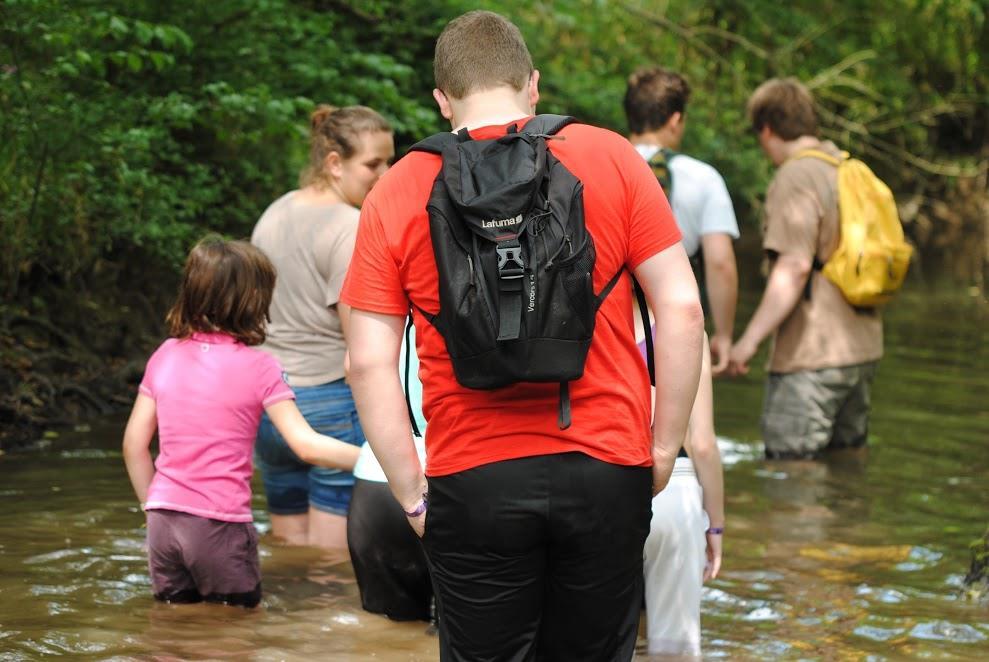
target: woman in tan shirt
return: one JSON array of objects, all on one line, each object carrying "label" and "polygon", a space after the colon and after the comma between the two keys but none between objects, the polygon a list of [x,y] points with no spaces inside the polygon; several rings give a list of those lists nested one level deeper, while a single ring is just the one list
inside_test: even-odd
[{"label": "woman in tan shirt", "polygon": [[[310,164],[301,176],[301,188],[285,194],[269,206],[255,226],[251,242],[263,250],[273,262],[278,273],[271,309],[267,340],[262,347],[280,360],[304,417],[319,432],[359,446],[365,441],[353,399],[344,377],[345,338],[349,309],[338,299],[351,258],[358,226],[359,208],[368,192],[388,167],[394,155],[392,130],[386,120],[370,108],[354,106],[337,109],[321,105],[311,116]],[[346,520],[354,479],[352,473],[310,466],[292,452],[267,418],[262,418],[254,457],[262,475],[274,535],[292,544],[304,544],[346,550]]]}]

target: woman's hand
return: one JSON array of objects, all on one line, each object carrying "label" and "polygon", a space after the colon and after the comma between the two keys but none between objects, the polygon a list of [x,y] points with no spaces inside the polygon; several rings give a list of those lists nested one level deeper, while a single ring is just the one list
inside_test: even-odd
[{"label": "woman's hand", "polygon": [[723,533],[718,533],[706,532],[706,537],[707,545],[706,550],[707,560],[704,571],[703,582],[716,578],[720,570],[722,559],[722,545]]}]

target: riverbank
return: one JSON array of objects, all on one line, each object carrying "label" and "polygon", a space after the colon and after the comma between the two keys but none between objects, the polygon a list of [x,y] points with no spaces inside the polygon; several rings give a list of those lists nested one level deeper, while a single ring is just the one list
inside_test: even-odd
[{"label": "riverbank", "polygon": [[118,288],[105,290],[118,296],[94,295],[76,291],[46,292],[20,304],[0,304],[0,451],[36,444],[84,421],[129,409],[148,354],[162,338],[162,302],[153,302],[141,294],[122,295]]},{"label": "riverbank", "polygon": [[[87,287],[47,284],[24,288],[34,294],[12,303],[0,302],[0,451],[31,445],[63,430],[107,414],[124,411],[130,408],[148,356],[165,336],[163,318],[175,290],[178,272],[159,265],[139,272],[107,269],[93,276]],[[924,282],[921,269],[912,267],[904,293],[924,291],[920,299],[936,299],[944,295],[970,300],[983,318],[989,309],[986,292],[976,287],[965,287],[946,279],[934,287]],[[748,230],[736,244],[742,289],[754,298],[764,284],[758,272],[761,255],[757,233]],[[739,324],[748,318],[740,313]]]}]

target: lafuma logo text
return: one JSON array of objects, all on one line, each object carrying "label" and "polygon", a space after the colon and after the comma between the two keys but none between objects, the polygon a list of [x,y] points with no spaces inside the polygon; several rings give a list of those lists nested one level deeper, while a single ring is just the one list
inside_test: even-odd
[{"label": "lafuma logo text", "polygon": [[522,214],[519,214],[513,217],[499,220],[482,221],[482,228],[500,228],[517,225],[522,222]]}]

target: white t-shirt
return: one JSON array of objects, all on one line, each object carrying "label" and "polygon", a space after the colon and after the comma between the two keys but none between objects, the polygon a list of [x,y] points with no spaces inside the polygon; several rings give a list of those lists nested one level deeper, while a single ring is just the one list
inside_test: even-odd
[{"label": "white t-shirt", "polygon": [[[683,235],[682,243],[688,255],[693,256],[700,247],[701,237],[706,234],[723,233],[735,238],[739,237],[738,225],[725,182],[719,173],[710,165],[687,155],[679,153],[669,161],[673,192],[671,206],[678,225]],[[654,145],[635,145],[636,149],[648,162],[661,148]]]},{"label": "white t-shirt", "polygon": [[[361,447],[358,459],[353,471],[354,476],[359,479],[369,481],[382,483],[387,482],[387,478],[385,474],[373,452],[369,443],[366,440]],[[413,437],[416,449],[421,465],[425,468],[426,460],[426,455],[425,442],[423,437]]]}]

